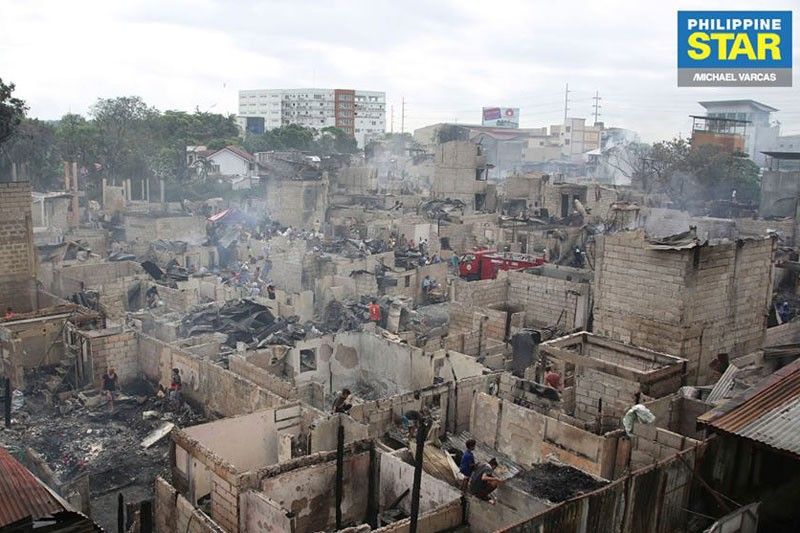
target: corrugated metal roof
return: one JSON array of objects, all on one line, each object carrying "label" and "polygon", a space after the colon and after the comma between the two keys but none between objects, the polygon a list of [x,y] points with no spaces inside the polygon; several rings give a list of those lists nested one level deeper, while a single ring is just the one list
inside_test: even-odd
[{"label": "corrugated metal roof", "polygon": [[4,448],[0,447],[0,528],[30,516],[34,519],[52,515],[53,513],[66,510],[64,506],[60,504],[54,495],[27,469],[12,456]]},{"label": "corrugated metal roof", "polygon": [[780,369],[747,391],[741,398],[733,400],[699,417],[698,421],[717,431],[728,433],[764,444],[776,449],[794,454],[800,457],[800,432],[796,430],[800,425],[800,358],[792,363]]},{"label": "corrugated metal roof", "polygon": [[705,401],[710,404],[714,404],[719,401],[723,400],[727,397],[729,397],[734,385],[734,379],[739,369],[731,363],[729,365],[712,389]]}]

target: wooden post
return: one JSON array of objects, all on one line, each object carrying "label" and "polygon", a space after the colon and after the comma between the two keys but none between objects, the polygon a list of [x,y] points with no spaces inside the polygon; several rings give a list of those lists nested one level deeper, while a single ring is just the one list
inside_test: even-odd
[{"label": "wooden post", "polygon": [[12,398],[11,383],[10,378],[6,377],[4,381],[5,387],[4,411],[5,417],[5,427],[10,429],[11,423],[11,404]]},{"label": "wooden post", "polygon": [[121,492],[118,495],[117,523],[117,533],[125,533],[125,523],[124,498]]},{"label": "wooden post", "polygon": [[422,471],[423,469],[423,454],[426,436],[429,428],[427,420],[420,420],[416,435],[416,443],[415,466],[412,490],[412,495],[410,517],[410,533],[417,533],[417,528]]},{"label": "wooden post", "polygon": [[344,428],[340,423],[338,428],[337,441],[336,472],[335,483],[335,496],[336,518],[336,529],[342,529],[342,514],[341,505],[343,497],[343,467],[344,445]]},{"label": "wooden post", "polygon": [[148,500],[143,500],[140,505],[140,533],[153,533],[152,501]]}]

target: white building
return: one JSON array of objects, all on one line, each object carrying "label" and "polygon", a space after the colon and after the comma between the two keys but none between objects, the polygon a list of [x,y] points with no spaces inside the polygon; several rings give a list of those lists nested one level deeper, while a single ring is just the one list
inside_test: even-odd
[{"label": "white building", "polygon": [[599,149],[601,146],[601,136],[602,128],[599,126],[587,126],[585,118],[573,118],[571,117],[566,119],[565,123],[561,125],[552,125],[550,128],[551,136],[558,135],[562,151],[562,157],[566,160],[577,162],[582,161],[584,153]]},{"label": "white building", "polygon": [[771,113],[779,110],[754,100],[725,100],[723,101],[707,101],[698,103],[706,109],[706,116],[713,118],[722,118],[748,121],[745,132],[745,150],[753,161],[760,166],[765,166],[765,156],[760,152],[774,149],[780,130],[779,125],[771,123]]},{"label": "white building", "polygon": [[326,127],[337,127],[354,136],[361,148],[371,140],[384,134],[386,129],[386,105],[384,92],[338,89],[285,89],[243,90],[239,91],[239,122],[245,130],[255,133],[259,133],[290,124],[296,124],[319,130]]}]

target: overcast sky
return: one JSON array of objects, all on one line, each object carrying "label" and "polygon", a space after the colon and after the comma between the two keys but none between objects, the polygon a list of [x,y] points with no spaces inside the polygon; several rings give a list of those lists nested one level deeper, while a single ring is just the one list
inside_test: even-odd
[{"label": "overcast sky", "polygon": [[568,2],[537,0],[506,1],[374,0],[359,1],[141,0],[0,0],[0,77],[17,85],[17,94],[28,102],[31,116],[52,120],[68,112],[86,113],[95,99],[136,94],[160,109],[205,110],[236,114],[238,89],[309,87],[352,88],[386,91],[388,104],[394,106],[394,129],[399,132],[401,97],[406,99],[406,131],[439,121],[479,122],[481,106],[502,105],[520,107],[522,127],[543,126],[563,120],[565,82],[570,84],[570,116],[591,117],[594,91],[601,95],[601,120],[607,124],[638,130],[647,141],[667,138],[690,130],[688,115],[702,112],[696,101],[710,99],[752,98],[781,109],[775,116],[785,133],[800,133],[800,67],[798,63],[798,16],[794,15],[794,88],[708,89],[676,87],[676,10],[680,9],[794,9],[798,1],[702,1],[584,0]]}]

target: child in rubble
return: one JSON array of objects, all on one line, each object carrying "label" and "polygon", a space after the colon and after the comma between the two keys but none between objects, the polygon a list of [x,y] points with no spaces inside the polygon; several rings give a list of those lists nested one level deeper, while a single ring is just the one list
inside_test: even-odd
[{"label": "child in rubble", "polygon": [[113,367],[109,367],[103,376],[102,383],[102,391],[105,395],[110,406],[110,411],[114,413],[114,400],[117,395],[118,385],[118,377]]},{"label": "child in rubble", "polygon": [[182,380],[179,368],[173,368],[169,393],[169,398],[170,404],[174,411],[178,411],[182,404]]}]

